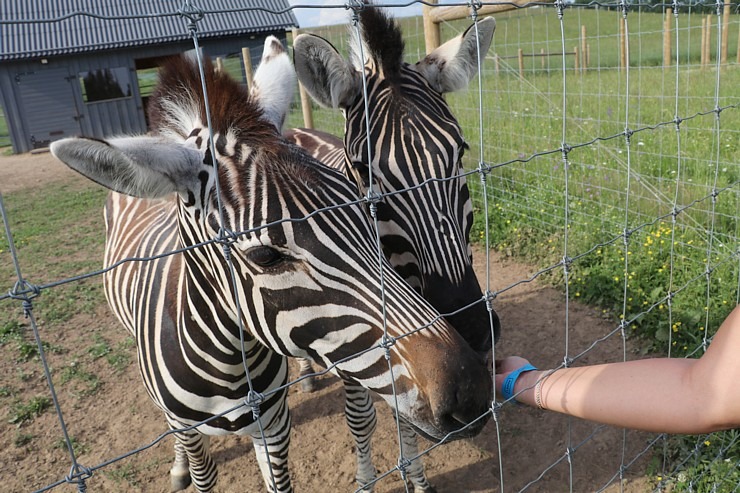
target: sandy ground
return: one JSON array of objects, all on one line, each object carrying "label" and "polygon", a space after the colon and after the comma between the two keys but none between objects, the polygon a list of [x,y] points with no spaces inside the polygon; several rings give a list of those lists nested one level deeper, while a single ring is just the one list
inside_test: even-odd
[{"label": "sandy ground", "polygon": [[[503,407],[497,427],[492,420],[478,437],[436,447],[424,459],[429,477],[440,493],[518,491],[526,487],[529,492],[568,492],[571,475],[573,492],[595,491],[614,481],[605,491],[619,491],[618,475],[625,442],[625,464],[642,451],[653,436],[605,427],[512,405]],[[118,374],[102,359],[87,364],[87,369],[101,378],[101,386],[91,397],[82,395],[69,385],[58,384],[59,399],[68,431],[81,446],[78,463],[90,467],[149,444],[167,429],[164,420],[145,393],[134,362]],[[352,442],[344,424],[342,389],[336,378],[329,376],[320,379],[318,391],[306,395],[293,388],[289,400],[294,422],[290,460],[294,488],[300,492],[353,492],[354,460]],[[562,294],[537,282],[527,282],[503,293],[494,302],[503,324],[502,340],[496,349],[497,355],[524,354],[541,367],[557,366],[562,360],[565,346],[565,312]],[[0,423],[0,474],[5,492],[31,491],[61,480],[70,472],[70,458],[60,442],[60,426],[56,413],[48,411],[20,428],[4,419]],[[173,441],[168,437],[139,453],[97,470],[87,481],[88,492],[169,492],[169,472]],[[41,322],[41,338],[69,350],[48,355],[53,369],[70,365],[70,354],[89,346],[97,334],[116,346],[126,335],[104,305],[93,315],[80,315],[54,328]],[[222,436],[212,441],[219,468],[219,492],[265,491],[249,439]],[[36,155],[0,156],[0,192],[5,193],[49,183],[84,181],[79,176],[55,162],[48,152]],[[33,395],[49,395],[39,363],[16,363],[12,348],[0,347],[0,388],[14,388],[24,400]],[[615,327],[594,309],[570,303],[568,344],[571,354],[578,354]],[[378,470],[391,470],[399,459],[395,428],[386,405],[379,404],[380,425],[373,444]],[[490,253],[492,289],[500,289],[530,277],[536,269]],[[649,491],[649,479],[643,477],[649,453],[626,470],[625,492]],[[596,346],[580,363],[593,363],[621,359],[622,346],[619,340],[609,340]],[[403,492],[403,485],[398,474],[391,474],[376,485],[376,492]],[[479,279],[485,279],[485,252],[477,250],[476,257]],[[10,397],[0,397],[4,415],[9,415]],[[78,491],[74,486],[64,484],[53,491]],[[5,301],[0,310],[16,309]],[[129,353],[135,362],[134,348]],[[26,443],[18,438],[31,437]]]}]

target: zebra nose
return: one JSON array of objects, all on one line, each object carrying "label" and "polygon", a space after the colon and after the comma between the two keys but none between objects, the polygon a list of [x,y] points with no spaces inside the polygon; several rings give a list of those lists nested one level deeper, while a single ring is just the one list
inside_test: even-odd
[{"label": "zebra nose", "polygon": [[453,433],[452,439],[471,437],[477,435],[484,427],[491,415],[490,410],[492,395],[492,383],[491,374],[487,372],[484,360],[477,354],[470,351],[467,361],[462,363],[459,367],[459,372],[453,372],[449,380],[450,385],[447,390],[447,395],[438,401],[434,412],[439,429],[446,433]]}]

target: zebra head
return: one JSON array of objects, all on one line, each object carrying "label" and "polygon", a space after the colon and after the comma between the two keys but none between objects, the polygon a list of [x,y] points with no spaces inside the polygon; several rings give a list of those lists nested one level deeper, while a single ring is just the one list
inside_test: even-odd
[{"label": "zebra head", "polygon": [[183,312],[171,317],[189,334],[168,339],[198,345],[199,358],[222,374],[239,371],[233,357],[240,354],[241,328],[267,348],[286,356],[310,357],[349,379],[375,391],[421,432],[435,440],[462,429],[458,437],[478,433],[486,421],[491,401],[491,378],[481,357],[383,260],[379,260],[369,220],[356,199],[356,188],[340,172],[327,168],[281,138],[278,130],[285,112],[285,100],[275,94],[292,94],[283,84],[294,84],[295,75],[285,52],[264,58],[259,70],[274,68],[272,84],[261,84],[250,94],[224,73],[216,72],[208,61],[204,70],[211,117],[207,118],[199,69],[192,57],[177,57],[164,67],[149,106],[154,135],[104,139],[74,138],[57,141],[50,148],[56,157],[89,178],[121,194],[177,204],[175,233],[184,269],[170,291],[184,294],[185,299],[175,301]]},{"label": "zebra head", "polygon": [[469,240],[473,219],[472,204],[465,178],[460,176],[462,155],[467,147],[460,127],[442,94],[465,88],[477,72],[478,54],[485,54],[491,43],[495,25],[493,17],[484,19],[458,37],[447,42],[414,65],[403,62],[404,44],[399,27],[379,9],[366,6],[360,13],[361,40],[353,39],[351,62],[345,61],[331,44],[318,36],[303,34],[294,41],[294,61],[299,78],[310,94],[322,105],[342,109],[346,118],[345,137],[346,166],[363,192],[371,186],[377,191],[387,195],[377,207],[379,233],[387,256],[397,271],[444,315],[474,349],[484,352],[491,349],[491,320],[495,339],[500,335],[500,323],[494,311],[489,318],[479,283],[472,267],[472,252]]}]

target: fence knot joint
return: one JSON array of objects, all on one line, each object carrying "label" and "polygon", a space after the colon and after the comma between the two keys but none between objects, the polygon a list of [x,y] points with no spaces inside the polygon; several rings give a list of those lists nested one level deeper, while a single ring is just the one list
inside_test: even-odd
[{"label": "fence knot joint", "polygon": [[627,228],[625,228],[622,235],[623,237],[623,241],[626,247],[626,245],[627,245],[631,235],[635,232]]},{"label": "fence knot joint", "polygon": [[[478,15],[478,11],[482,6],[482,2],[479,0],[469,0],[468,5],[472,12],[471,17],[474,22],[477,20]],[[722,0],[717,0],[720,1]]]},{"label": "fence knot joint", "polygon": [[40,288],[37,286],[30,283],[27,280],[23,279],[18,281],[17,281],[11,290],[8,294],[12,299],[25,300],[29,300],[34,298],[40,295]]},{"label": "fence knot joint", "polygon": [[230,261],[231,255],[231,249],[238,237],[238,234],[232,231],[225,228],[221,227],[217,236],[214,241],[222,246],[223,252],[227,262]]},{"label": "fence knot joint", "polygon": [[485,299],[486,306],[489,312],[494,310],[493,309],[492,304],[493,300],[495,300],[498,294],[487,289],[483,296],[484,301]]},{"label": "fence knot joint", "polygon": [[37,286],[32,284],[25,280],[18,280],[8,294],[10,298],[22,301],[23,311],[25,317],[28,318],[33,308],[32,300],[40,295],[41,289]]},{"label": "fence knot joint", "polygon": [[255,420],[259,419],[260,415],[260,406],[265,398],[264,394],[251,390],[250,389],[244,402],[244,403],[251,408],[253,416]]},{"label": "fence knot joint", "polygon": [[93,471],[89,468],[82,466],[78,464],[74,464],[69,473],[65,478],[65,482],[72,484],[76,484],[81,485],[93,476]]},{"label": "fence knot joint", "polygon": [[397,341],[396,337],[391,337],[387,335],[384,335],[381,340],[380,344],[381,345],[379,346],[387,351],[393,346],[394,346]]},{"label": "fence knot joint", "polygon": [[636,132],[628,127],[626,127],[624,131],[625,141],[626,139],[626,145],[629,146],[631,142],[631,138],[634,134]]},{"label": "fence knot joint", "polygon": [[400,457],[399,459],[396,467],[399,472],[404,480],[405,481],[407,477],[407,471],[410,465],[411,465],[411,461],[404,457]]},{"label": "fence knot joint", "polygon": [[367,202],[369,209],[370,215],[374,220],[377,216],[377,204],[383,201],[383,195],[370,187],[364,200]]},{"label": "fence knot joint", "polygon": [[205,15],[204,10],[198,7],[191,5],[191,1],[186,0],[185,4],[178,10],[178,14],[183,17],[189,20],[188,26],[190,30],[195,31],[197,30],[197,23],[204,19]]},{"label": "fence knot joint", "polygon": [[359,22],[359,13],[364,9],[365,5],[362,0],[349,0],[345,5],[345,9],[352,11],[351,19],[351,23],[353,26],[357,26]]},{"label": "fence knot joint", "polygon": [[626,0],[620,0],[620,10],[622,11],[622,15],[624,19],[626,19],[628,13],[629,5]]},{"label": "fence knot joint", "polygon": [[559,21],[563,19],[563,14],[565,7],[566,9],[566,4],[564,0],[556,0],[554,4],[556,8]]}]

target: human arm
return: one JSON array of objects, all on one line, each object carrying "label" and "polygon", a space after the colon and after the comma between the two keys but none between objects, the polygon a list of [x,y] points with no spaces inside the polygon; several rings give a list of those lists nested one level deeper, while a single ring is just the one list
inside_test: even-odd
[{"label": "human arm", "polygon": [[[520,374],[513,389],[517,400],[536,407],[535,396],[538,379],[541,402],[543,408],[590,420],[627,428],[674,433],[701,433],[730,428],[740,427],[740,393],[737,389],[740,379],[740,308],[736,308],[724,321],[704,355],[698,359],[670,358],[657,358],[580,367],[561,368],[550,374],[544,371],[531,371]],[[513,357],[503,360],[495,380],[499,392],[507,373],[527,362],[522,358]]]}]

